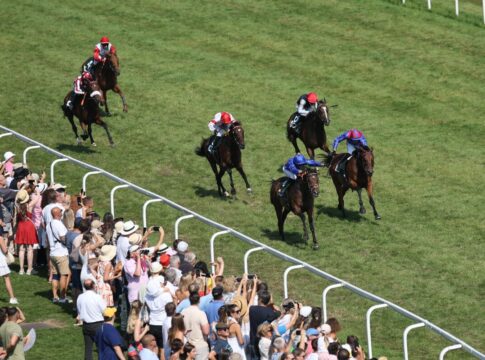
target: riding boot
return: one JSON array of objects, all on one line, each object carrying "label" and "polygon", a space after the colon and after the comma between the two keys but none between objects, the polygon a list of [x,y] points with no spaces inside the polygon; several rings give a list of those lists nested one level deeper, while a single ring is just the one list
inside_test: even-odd
[{"label": "riding boot", "polygon": [[222,140],[222,137],[218,137],[216,136],[212,142],[208,149],[209,151],[212,155],[216,154],[219,146]]},{"label": "riding boot", "polygon": [[278,192],[278,196],[284,198],[286,194],[286,192],[288,188],[291,183],[291,180],[288,178],[286,178],[282,181],[281,186]]}]

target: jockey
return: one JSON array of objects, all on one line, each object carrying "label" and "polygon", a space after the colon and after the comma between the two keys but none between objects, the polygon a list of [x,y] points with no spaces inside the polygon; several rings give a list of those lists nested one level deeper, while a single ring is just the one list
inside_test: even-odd
[{"label": "jockey", "polygon": [[347,153],[352,154],[358,147],[368,146],[366,139],[362,132],[356,129],[351,129],[336,137],[333,143],[333,153],[337,150],[339,143],[345,140],[347,141]]},{"label": "jockey", "polygon": [[285,180],[283,182],[279,191],[279,196],[284,196],[287,189],[292,182],[291,180],[296,180],[298,176],[302,174],[305,166],[317,166],[319,167],[323,165],[321,163],[311,159],[307,159],[301,154],[297,154],[293,157],[288,159],[288,160],[282,169],[286,176]]},{"label": "jockey", "polygon": [[76,96],[80,95],[84,95],[88,87],[90,81],[94,81],[92,76],[89,72],[85,71],[82,75],[80,75],[74,80],[73,85],[73,89],[71,92],[70,97],[66,105],[70,110],[72,110],[76,99]]},{"label": "jockey", "polygon": [[111,44],[108,37],[104,36],[100,40],[100,42],[95,46],[94,50],[93,57],[87,61],[82,71],[87,71],[91,73],[97,63],[105,62],[107,54],[115,54],[116,50],[115,46]]},{"label": "jockey", "polygon": [[210,131],[214,133],[214,136],[208,147],[208,151],[212,154],[214,154],[218,148],[221,142],[223,136],[227,134],[229,130],[231,125],[236,121],[232,114],[225,112],[220,112],[215,114],[213,119],[209,122],[208,126]]},{"label": "jockey", "polygon": [[311,93],[301,95],[297,101],[296,104],[297,113],[291,122],[290,127],[298,131],[299,125],[299,121],[301,117],[306,117],[310,112],[316,111],[317,107],[318,98],[316,93],[310,92]]}]

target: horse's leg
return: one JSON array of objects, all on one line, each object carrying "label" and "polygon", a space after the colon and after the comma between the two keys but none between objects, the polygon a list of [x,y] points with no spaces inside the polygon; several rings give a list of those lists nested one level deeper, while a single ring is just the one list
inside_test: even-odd
[{"label": "horse's leg", "polygon": [[305,148],[307,149],[307,152],[310,158],[311,159],[313,160],[315,156],[315,152],[314,149],[313,149],[309,147]]},{"label": "horse's leg", "polygon": [[366,212],[363,202],[362,197],[362,188],[358,188],[357,191],[359,202],[359,213],[361,214],[365,214]]},{"label": "horse's leg", "polygon": [[80,121],[80,125],[83,133],[83,135],[81,135],[81,137],[84,141],[85,140],[88,138],[88,129],[87,124],[82,121]]},{"label": "horse's leg", "polygon": [[[219,193],[220,193],[221,196],[229,197],[229,194],[223,185],[222,180],[222,178],[226,171],[226,168],[220,166],[220,170],[217,176],[218,186],[220,189]],[[222,195],[221,193],[222,191]]]},{"label": "horse's leg", "polygon": [[313,206],[307,211],[308,215],[308,218],[310,230],[312,234],[313,245],[312,246],[313,249],[316,250],[319,248],[319,245],[316,237],[314,223],[313,210],[314,212]]},{"label": "horse's leg", "polygon": [[248,193],[252,193],[252,189],[250,184],[249,183],[247,179],[247,177],[244,171],[242,166],[240,164],[237,168],[236,166],[237,171],[239,172],[245,183],[247,190]]},{"label": "horse's leg", "polygon": [[93,138],[92,133],[92,123],[89,123],[88,126],[88,135],[90,139],[91,143],[92,146],[96,146],[96,145]]},{"label": "horse's leg", "polygon": [[227,169],[228,174],[229,174],[231,190],[231,195],[235,195],[236,194],[236,190],[234,186],[233,178],[232,173],[232,169]]},{"label": "horse's leg", "polygon": [[73,116],[74,115],[71,114],[67,115],[68,120],[70,123],[73,131],[75,135],[78,146],[81,142],[81,138],[80,140],[77,130],[77,128],[74,121]]},{"label": "horse's leg", "polygon": [[299,215],[300,218],[302,222],[303,226],[304,233],[303,238],[303,239],[307,245],[309,236],[308,235],[308,231],[306,223],[306,217],[304,212],[302,211]]},{"label": "horse's leg", "polygon": [[123,93],[118,84],[116,84],[113,89],[113,91],[120,95],[122,101],[123,107],[123,112],[127,112],[128,110],[128,105],[127,105],[125,97]]},{"label": "horse's leg", "polygon": [[222,196],[221,188],[220,188],[218,176],[218,171],[217,166],[215,162],[209,160],[210,165],[212,170],[214,173],[216,180],[216,181],[218,188],[219,195]]},{"label": "horse's leg", "polygon": [[376,209],[375,204],[373,197],[373,188],[372,181],[368,181],[368,184],[366,189],[368,194],[369,199],[369,203],[370,203],[373,209],[373,212],[376,220],[380,220],[381,218]]},{"label": "horse's leg", "polygon": [[109,111],[107,97],[107,90],[102,90],[103,94],[103,96],[105,104],[105,112],[106,116],[111,116],[111,113]]},{"label": "horse's leg", "polygon": [[288,126],[290,125],[287,125],[287,137],[294,147],[295,151],[295,153],[300,153],[300,150],[297,143],[297,135],[293,132],[295,131]]},{"label": "horse's leg", "polygon": [[336,187],[336,188],[338,196],[338,207],[342,212],[342,216],[345,217],[346,217],[346,215],[344,207],[344,197],[346,190],[340,186]]},{"label": "horse's leg", "polygon": [[108,137],[110,145],[113,146],[114,144],[113,140],[112,139],[111,135],[109,131],[107,123],[105,122],[98,116],[96,119],[96,123],[102,127],[103,127]]},{"label": "horse's leg", "polygon": [[[278,217],[278,227],[280,235],[283,241],[285,240],[284,231],[284,223],[290,210],[285,208],[283,208],[279,211],[281,212],[279,219]],[[282,213],[281,211],[282,209]]]}]

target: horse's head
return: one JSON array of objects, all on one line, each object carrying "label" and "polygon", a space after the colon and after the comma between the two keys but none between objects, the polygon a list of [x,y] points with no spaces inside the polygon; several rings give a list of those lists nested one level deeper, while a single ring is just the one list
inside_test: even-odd
[{"label": "horse's head", "polygon": [[326,99],[318,101],[317,106],[317,114],[318,118],[322,121],[324,125],[328,126],[329,125],[331,120],[330,119],[329,108],[326,102]]},{"label": "horse's head", "polygon": [[244,131],[242,126],[240,122],[235,122],[234,124],[233,122],[231,129],[231,133],[235,141],[241,150],[245,148],[244,134]]},{"label": "horse's head", "polygon": [[109,65],[118,77],[120,74],[120,68],[119,59],[116,53],[108,53],[106,56],[106,57],[108,61]]},{"label": "horse's head", "polygon": [[319,193],[319,179],[317,169],[313,168],[312,169],[307,169],[304,177],[311,193],[314,198],[318,197]]},{"label": "horse's head", "polygon": [[104,105],[104,98],[102,94],[102,92],[97,82],[98,81],[90,81],[88,87],[89,96],[95,100],[98,103],[102,105]]},{"label": "horse's head", "polygon": [[373,175],[374,169],[374,159],[373,150],[366,146],[364,147],[359,147],[357,154],[358,163],[363,170],[369,177]]}]

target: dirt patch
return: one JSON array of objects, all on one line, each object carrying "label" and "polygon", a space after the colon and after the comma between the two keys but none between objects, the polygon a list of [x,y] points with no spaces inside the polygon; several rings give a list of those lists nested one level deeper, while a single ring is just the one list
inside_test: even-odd
[{"label": "dirt patch", "polygon": [[37,329],[61,328],[65,326],[62,322],[61,322],[57,320],[49,319],[42,322],[23,323],[19,325],[24,329],[28,330],[32,328]]}]

